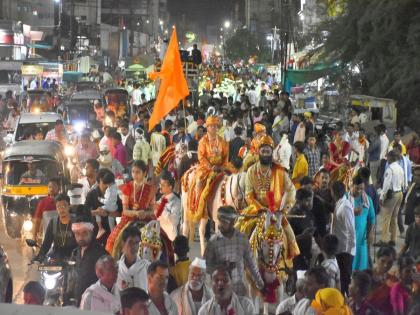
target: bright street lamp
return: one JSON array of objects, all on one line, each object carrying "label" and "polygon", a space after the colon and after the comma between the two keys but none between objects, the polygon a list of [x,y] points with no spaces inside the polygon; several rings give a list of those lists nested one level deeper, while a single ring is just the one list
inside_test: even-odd
[{"label": "bright street lamp", "polygon": [[228,27],[229,29],[231,25],[230,21],[225,21],[224,23],[224,27],[227,29]]},{"label": "bright street lamp", "polygon": [[163,25],[163,21],[161,20],[159,20],[159,23],[162,27]]}]

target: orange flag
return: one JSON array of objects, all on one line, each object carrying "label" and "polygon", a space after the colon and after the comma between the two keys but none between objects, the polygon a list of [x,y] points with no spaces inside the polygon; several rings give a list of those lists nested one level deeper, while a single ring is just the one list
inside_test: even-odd
[{"label": "orange flag", "polygon": [[155,72],[149,73],[149,77],[153,80],[160,77],[161,81],[158,96],[155,102],[152,114],[149,121],[149,132],[172,110],[177,107],[180,101],[189,95],[189,89],[184,74],[180,56],[176,31],[175,26],[164,58],[162,67],[160,72]]}]

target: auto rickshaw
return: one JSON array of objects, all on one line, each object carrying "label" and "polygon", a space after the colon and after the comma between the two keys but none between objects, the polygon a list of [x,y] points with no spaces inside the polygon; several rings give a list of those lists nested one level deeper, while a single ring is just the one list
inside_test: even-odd
[{"label": "auto rickshaw", "polygon": [[68,160],[64,152],[64,148],[60,143],[53,141],[44,141],[26,140],[15,143],[4,151],[1,176],[2,174],[1,204],[6,230],[6,232],[10,238],[18,238],[32,231],[32,218],[34,214],[38,203],[40,199],[48,195],[48,183],[50,178],[57,177],[61,178],[61,191],[66,191],[66,187],[70,182],[70,172],[68,168]]},{"label": "auto rickshaw", "polygon": [[96,114],[94,110],[94,105],[92,100],[74,100],[65,103],[61,108],[63,115],[63,119],[65,123],[68,133],[71,134],[74,132],[81,134],[85,129],[90,129],[98,128],[96,120]]},{"label": "auto rickshaw", "polygon": [[369,133],[373,132],[374,127],[380,123],[384,124],[389,132],[395,131],[397,124],[397,103],[394,99],[379,98],[371,96],[361,95],[350,95],[350,101],[352,108],[356,110],[360,115],[360,112],[364,112],[366,116],[366,121],[361,124],[368,134]]},{"label": "auto rickshaw", "polygon": [[109,89],[105,91],[104,97],[107,107],[107,111],[111,110],[114,112],[117,118],[130,118],[130,107],[129,103],[128,92],[124,89]]}]

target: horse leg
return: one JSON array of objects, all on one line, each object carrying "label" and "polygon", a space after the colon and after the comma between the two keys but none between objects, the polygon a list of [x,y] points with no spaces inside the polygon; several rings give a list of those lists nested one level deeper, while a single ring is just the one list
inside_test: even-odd
[{"label": "horse leg", "polygon": [[201,255],[204,256],[205,248],[205,237],[206,227],[208,220],[208,218],[203,218],[200,220],[199,233],[200,239],[200,243]]},{"label": "horse leg", "polygon": [[195,231],[193,222],[190,222],[187,217],[188,213],[187,207],[184,207],[183,216],[184,216],[183,220],[182,229],[182,234],[186,237],[187,237],[189,241],[189,245],[191,246],[194,240],[194,237]]}]

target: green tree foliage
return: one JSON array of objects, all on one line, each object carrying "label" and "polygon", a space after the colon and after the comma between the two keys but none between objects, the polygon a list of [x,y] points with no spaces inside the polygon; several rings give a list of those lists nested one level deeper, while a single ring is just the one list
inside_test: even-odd
[{"label": "green tree foliage", "polygon": [[257,56],[257,62],[267,62],[270,58],[270,53],[267,42],[264,42],[265,38],[260,39],[254,36],[249,30],[245,29],[238,29],[232,36],[226,40],[225,45],[225,51],[228,58],[233,61],[240,59],[244,59],[246,61],[252,56]]},{"label": "green tree foliage", "polygon": [[[420,67],[420,0],[400,0],[396,1],[382,0],[353,0],[347,2],[346,13],[326,22],[318,28],[318,40],[325,41],[325,50],[329,56],[339,60],[344,64],[353,66],[358,65],[360,72],[361,92],[375,96],[392,98],[398,100],[399,121],[407,122],[407,118],[412,119],[409,123],[418,126],[419,116],[412,113],[419,108],[420,115]],[[321,35],[320,28],[327,31],[326,41]]]}]

